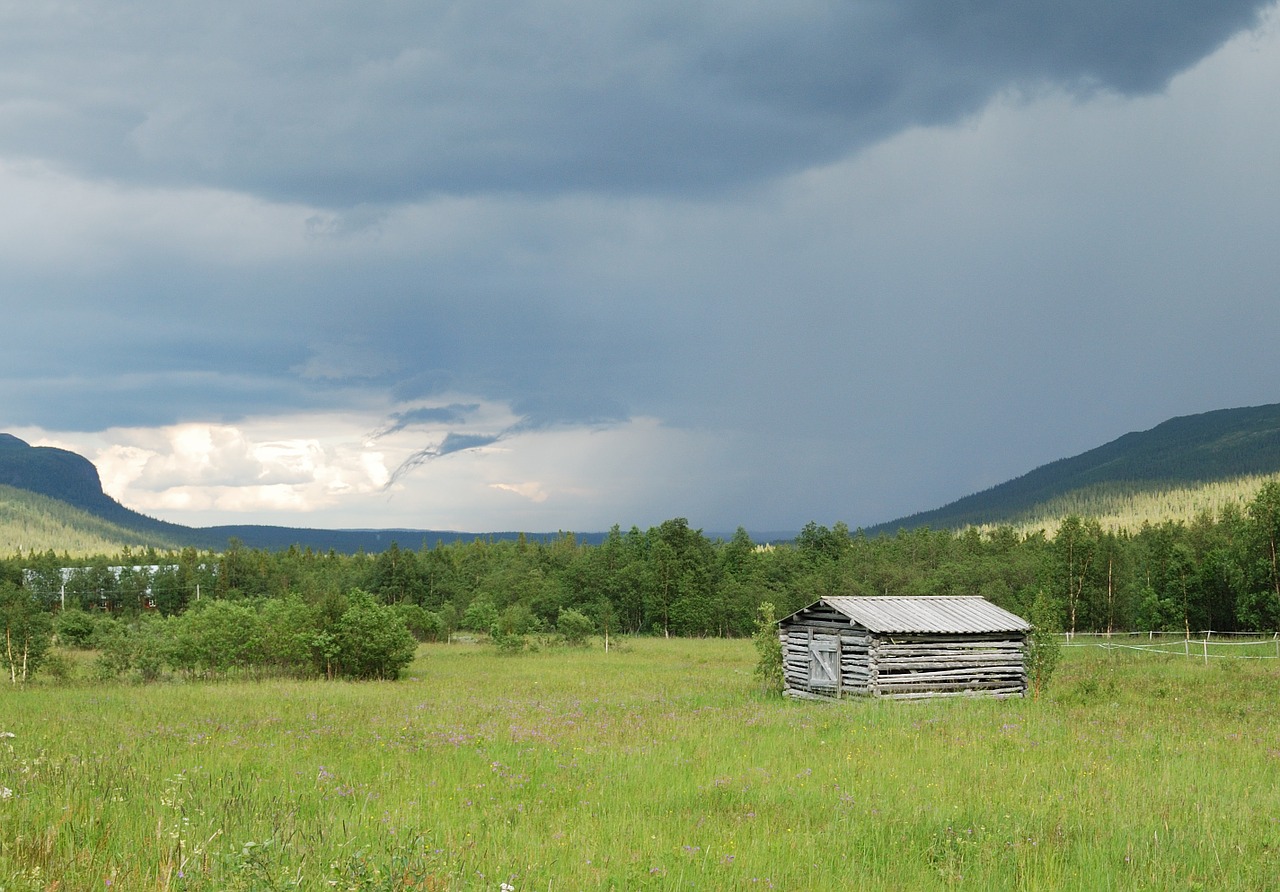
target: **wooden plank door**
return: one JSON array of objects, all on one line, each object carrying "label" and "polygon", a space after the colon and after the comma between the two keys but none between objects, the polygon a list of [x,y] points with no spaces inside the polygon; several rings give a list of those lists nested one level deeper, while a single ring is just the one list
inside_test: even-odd
[{"label": "wooden plank door", "polygon": [[834,637],[825,637],[819,638],[810,638],[808,643],[809,655],[809,682],[811,687],[825,687],[834,688],[838,686],[839,670],[837,643]]}]

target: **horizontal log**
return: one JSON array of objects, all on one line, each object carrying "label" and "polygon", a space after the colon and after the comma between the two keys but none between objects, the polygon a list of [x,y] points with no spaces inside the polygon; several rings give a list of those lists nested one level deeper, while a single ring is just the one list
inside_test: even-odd
[{"label": "horizontal log", "polygon": [[875,661],[879,665],[892,665],[892,667],[920,667],[927,668],[935,665],[1023,665],[1023,657],[1019,654],[982,655],[982,653],[972,655],[951,655],[951,657],[882,657]]},{"label": "horizontal log", "polygon": [[921,678],[942,677],[950,675],[964,676],[987,675],[1007,676],[1013,674],[1021,674],[1026,670],[1020,665],[1006,666],[947,667],[913,668],[903,669],[899,667],[881,665],[876,667],[877,673],[883,677],[906,677]]},{"label": "horizontal log", "polygon": [[937,654],[994,653],[1003,650],[1026,650],[1022,641],[987,641],[982,644],[940,644],[940,642],[931,642],[925,644],[887,644],[883,641],[876,641],[876,649],[888,654],[907,653]]},{"label": "horizontal log", "polygon": [[819,700],[832,700],[836,698],[817,694],[807,691],[789,688],[783,694],[790,698],[814,701]]},{"label": "horizontal log", "polygon": [[917,686],[950,682],[962,682],[970,680],[998,679],[1000,680],[1017,679],[1022,677],[1022,672],[1008,672],[1004,673],[968,671],[951,671],[878,674],[879,683],[909,684]]},{"label": "horizontal log", "polygon": [[1025,696],[1025,688],[1015,687],[977,690],[912,692],[902,693],[891,693],[880,695],[881,699],[888,699],[904,701],[933,699],[951,697],[966,697],[1000,699],[1005,699]]},{"label": "horizontal log", "polygon": [[1025,646],[1025,641],[1020,638],[1001,638],[999,639],[937,639],[910,641],[898,639],[877,639],[875,643],[881,648],[935,648],[950,649],[1019,648]]},{"label": "horizontal log", "polygon": [[1023,685],[979,685],[970,687],[870,687],[869,692],[874,696],[902,696],[912,694],[978,694],[990,691],[1023,691],[1028,689]]},{"label": "horizontal log", "polygon": [[786,632],[791,635],[800,634],[806,634],[806,630],[816,630],[826,633],[852,631],[848,621],[828,620],[805,620],[803,624],[791,624],[786,627]]}]

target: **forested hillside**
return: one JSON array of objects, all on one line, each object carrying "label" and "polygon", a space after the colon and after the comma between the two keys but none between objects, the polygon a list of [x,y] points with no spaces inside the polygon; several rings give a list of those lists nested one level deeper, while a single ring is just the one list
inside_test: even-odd
[{"label": "forested hillside", "polygon": [[707,636],[748,634],[761,602],[772,602],[781,616],[826,595],[981,595],[1025,617],[1040,591],[1051,596],[1066,630],[1277,630],[1280,623],[1280,481],[1264,484],[1244,508],[1146,526],[1134,534],[1104,530],[1096,520],[1067,516],[1053,538],[1003,527],[959,534],[921,529],[877,538],[810,523],[792,544],[758,547],[743,530],[727,541],[709,538],[678,517],[646,531],[613,529],[599,545],[582,544],[569,534],[550,541],[475,541],[351,556],[294,549],[275,552],[234,546],[219,555],[190,548],[174,553],[125,551],[81,562],[63,589],[62,558],[53,553],[6,560],[4,575],[53,607],[65,590],[68,605],[129,615],[152,609],[166,615],[189,610],[198,598],[252,603],[253,599],[297,599],[319,610],[335,610],[355,588],[401,610],[421,635],[437,635],[457,628],[516,636],[556,628],[568,610],[584,616],[601,632]]},{"label": "forested hillside", "polygon": [[[1223,410],[1171,419],[1145,432],[1130,433],[1093,450],[1045,465],[1017,478],[939,508],[868,528],[868,533],[892,533],[901,528],[961,529],[968,525],[1023,524],[1047,523],[1072,511],[1100,517],[1115,514],[1133,529],[1144,520],[1173,519],[1157,504],[1168,493],[1181,492],[1180,499],[1195,499],[1207,483],[1244,479],[1240,492],[1248,493],[1258,477],[1280,473],[1280,404]],[[1140,517],[1125,502],[1154,503],[1154,516]],[[1196,505],[1180,516],[1186,520],[1204,508],[1218,508],[1218,503]]]},{"label": "forested hillside", "polygon": [[[262,533],[261,546],[234,537],[206,544],[125,530],[51,499],[0,487],[0,531],[7,533],[10,557],[0,563],[3,582],[24,587],[44,605],[109,611],[116,616],[183,613],[201,599],[251,604],[286,599],[337,615],[357,588],[398,610],[425,637],[460,628],[517,637],[584,617],[600,631],[671,635],[742,635],[751,632],[760,603],[772,602],[781,616],[826,595],[981,595],[1024,616],[1041,591],[1051,597],[1066,630],[1280,630],[1280,477],[1263,473],[1276,453],[1280,406],[1181,418],[1040,470],[968,501],[963,513],[985,523],[958,532],[920,527],[883,536],[809,523],[791,543],[757,544],[744,529],[725,539],[706,535],[678,517],[646,530],[617,528],[598,536],[472,536],[404,531],[363,531],[378,547],[345,555],[337,546],[301,546],[306,531],[275,528],[221,528]],[[1022,524],[990,522],[991,512],[1011,512],[1020,499],[1041,513],[1021,515]],[[0,444],[11,452],[30,448],[18,441]],[[84,481],[90,473],[74,460],[70,466]]]},{"label": "forested hillside", "polygon": [[166,549],[181,547],[186,541],[121,526],[62,501],[22,489],[0,484],[0,553],[7,554],[38,552],[54,549],[61,553],[79,556],[117,552],[125,547],[151,547]]}]

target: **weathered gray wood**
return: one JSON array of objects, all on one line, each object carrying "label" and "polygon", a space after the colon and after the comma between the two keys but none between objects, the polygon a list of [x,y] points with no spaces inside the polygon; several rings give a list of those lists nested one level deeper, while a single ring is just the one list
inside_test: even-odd
[{"label": "weathered gray wood", "polygon": [[941,678],[937,677],[926,679],[910,679],[899,677],[879,677],[873,685],[877,690],[938,689],[951,689],[982,685],[994,685],[1021,684],[1021,676],[953,676]]},{"label": "weathered gray wood", "polygon": [[1026,691],[1025,636],[1022,632],[983,634],[877,634],[853,623],[841,613],[820,602],[788,619],[778,632],[783,649],[784,675],[789,691],[801,691],[807,698],[830,699],[848,695],[869,695],[905,699],[963,695],[1020,696]]},{"label": "weathered gray wood", "polygon": [[881,695],[882,699],[910,701],[949,697],[977,697],[999,699],[1005,699],[1025,696],[1025,689],[1020,687],[1011,687],[993,689],[950,691],[936,691],[897,693]]},{"label": "weathered gray wood", "polygon": [[799,699],[813,701],[822,701],[833,700],[834,698],[828,696],[824,696],[806,691],[794,689],[790,689],[784,692],[785,696],[795,699]]}]

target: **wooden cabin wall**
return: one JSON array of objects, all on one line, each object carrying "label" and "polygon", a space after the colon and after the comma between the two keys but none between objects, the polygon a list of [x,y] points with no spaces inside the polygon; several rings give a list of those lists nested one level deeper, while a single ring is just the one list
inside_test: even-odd
[{"label": "wooden cabin wall", "polygon": [[[824,699],[866,694],[897,699],[916,699],[977,694],[1001,698],[1024,695],[1027,689],[1025,662],[1025,636],[1019,633],[966,636],[932,634],[879,636],[850,624],[846,618],[819,605],[779,631],[783,652],[786,693],[790,697]],[[831,674],[813,664],[822,660]]]},{"label": "wooden cabin wall", "polygon": [[1024,635],[1004,635],[977,636],[913,635],[873,636],[870,660],[873,672],[870,688],[875,695],[903,699],[980,693],[996,697],[1023,696],[1027,688]]},{"label": "wooden cabin wall", "polygon": [[[833,623],[821,622],[794,624],[780,630],[787,695],[800,698],[828,698],[867,693],[871,677],[869,661],[870,637],[866,631],[849,626],[847,619],[841,627]],[[817,671],[814,662],[820,659],[826,661],[831,671],[830,675]]]}]

